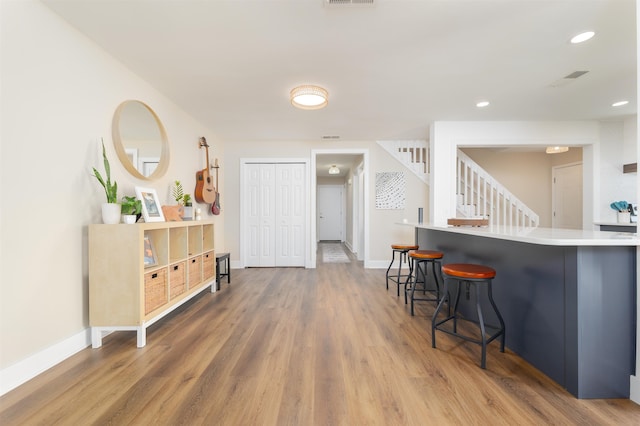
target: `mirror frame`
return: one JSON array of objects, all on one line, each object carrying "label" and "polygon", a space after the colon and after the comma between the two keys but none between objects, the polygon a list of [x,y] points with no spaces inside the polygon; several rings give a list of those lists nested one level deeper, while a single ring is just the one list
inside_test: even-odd
[{"label": "mirror frame", "polygon": [[[112,120],[112,136],[114,147],[121,164],[130,174],[139,179],[150,181],[162,177],[168,169],[169,163],[169,144],[165,128],[154,110],[145,103],[138,100],[126,100],[117,107]],[[135,166],[130,160],[126,152],[124,143],[121,136],[120,127],[120,121],[124,108],[132,103],[137,103],[141,105],[150,112],[155,121],[160,133],[160,139],[161,147],[160,160],[155,170],[148,176],[144,176]]]}]

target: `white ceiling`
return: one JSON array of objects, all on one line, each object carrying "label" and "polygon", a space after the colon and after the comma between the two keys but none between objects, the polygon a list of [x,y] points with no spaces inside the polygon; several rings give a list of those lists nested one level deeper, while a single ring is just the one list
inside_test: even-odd
[{"label": "white ceiling", "polygon": [[[428,139],[429,123],[435,120],[540,120],[613,119],[637,113],[636,18],[635,0],[375,0],[374,6],[327,6],[324,0],[42,0],[50,8],[216,133],[223,141],[266,140],[321,140],[323,136],[338,136],[340,140]],[[308,83],[321,85],[329,91],[329,107],[318,111],[303,111],[292,107],[287,96],[294,86]],[[571,45],[568,39],[584,30],[595,30],[596,36],[585,44]],[[552,87],[573,71],[589,71],[586,75],[558,87]],[[612,109],[612,102],[624,99],[630,104]],[[474,105],[482,99],[492,103],[481,110]]]}]

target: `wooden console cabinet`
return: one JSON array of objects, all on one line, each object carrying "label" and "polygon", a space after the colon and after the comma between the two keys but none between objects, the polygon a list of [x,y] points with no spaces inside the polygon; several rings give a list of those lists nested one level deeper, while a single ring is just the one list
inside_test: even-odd
[{"label": "wooden console cabinet", "polygon": [[[214,225],[212,221],[185,221],[181,222],[168,222],[106,225],[102,224],[89,225],[89,313],[93,348],[101,347],[103,333],[122,330],[137,330],[137,347],[146,346],[146,328],[208,287],[214,292],[216,288],[215,281]],[[149,242],[154,252],[149,252]]]}]

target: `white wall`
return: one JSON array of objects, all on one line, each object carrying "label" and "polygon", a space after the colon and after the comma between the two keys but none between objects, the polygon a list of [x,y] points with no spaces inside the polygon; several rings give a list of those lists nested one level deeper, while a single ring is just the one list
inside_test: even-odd
[{"label": "white wall", "polygon": [[[231,253],[232,259],[239,259],[240,241],[240,158],[310,158],[312,149],[334,150],[351,149],[369,149],[369,190],[370,210],[369,235],[369,258],[372,267],[386,267],[390,258],[390,245],[394,243],[414,240],[414,228],[394,224],[407,218],[411,221],[417,221],[417,207],[427,207],[428,187],[408,171],[373,141],[343,141],[337,142],[315,141],[281,142],[247,141],[229,145],[225,147],[224,163],[226,167],[226,194],[223,194],[223,205],[226,210],[226,218],[225,222],[227,251]],[[375,191],[375,172],[405,171],[407,178],[407,203],[405,210],[378,210],[374,209]]]},{"label": "white wall", "polygon": [[616,223],[617,219],[616,212],[610,208],[611,202],[624,200],[634,204],[638,202],[636,195],[637,183],[637,174],[629,173],[623,173],[623,164],[636,162],[637,154],[637,128],[635,116],[620,122],[605,122],[601,123],[600,135],[601,139],[600,160],[600,186],[601,202],[598,206],[596,213],[596,221]]},{"label": "white wall", "polygon": [[[101,222],[100,205],[106,200],[102,188],[89,172],[92,165],[102,169],[99,141],[103,137],[112,168],[112,176],[119,184],[119,196],[132,194],[135,184],[157,188],[162,203],[173,204],[168,189],[171,182],[179,178],[187,188],[195,184],[195,171],[203,166],[203,155],[198,148],[198,137],[206,135],[216,148],[220,147],[211,131],[187,115],[169,100],[69,26],[38,1],[0,1],[2,57],[1,103],[0,232],[0,366],[2,373],[13,370],[42,351],[76,336],[76,346],[82,345],[88,324],[87,225]],[[111,140],[111,118],[117,106],[126,99],[139,99],[154,108],[166,128],[171,147],[171,162],[166,176],[155,182],[139,181],[131,177],[118,162]],[[216,226],[216,245],[220,246],[224,240],[224,226]],[[222,225],[223,216],[214,218]]]}]

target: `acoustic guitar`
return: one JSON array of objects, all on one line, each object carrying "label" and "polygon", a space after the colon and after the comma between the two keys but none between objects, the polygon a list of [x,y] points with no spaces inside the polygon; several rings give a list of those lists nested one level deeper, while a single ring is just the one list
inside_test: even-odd
[{"label": "acoustic guitar", "polygon": [[218,159],[216,158],[213,168],[216,170],[216,191],[215,200],[211,207],[212,214],[217,215],[221,214],[220,213],[220,195],[218,190],[219,186],[218,171],[219,167],[218,163]]},{"label": "acoustic guitar", "polygon": [[209,162],[208,147],[209,147],[204,136],[199,139],[199,148],[205,147],[206,153],[206,168],[197,172],[196,173],[196,187],[194,193],[197,202],[211,204],[215,201],[216,194],[216,190],[209,172],[210,168]]}]

